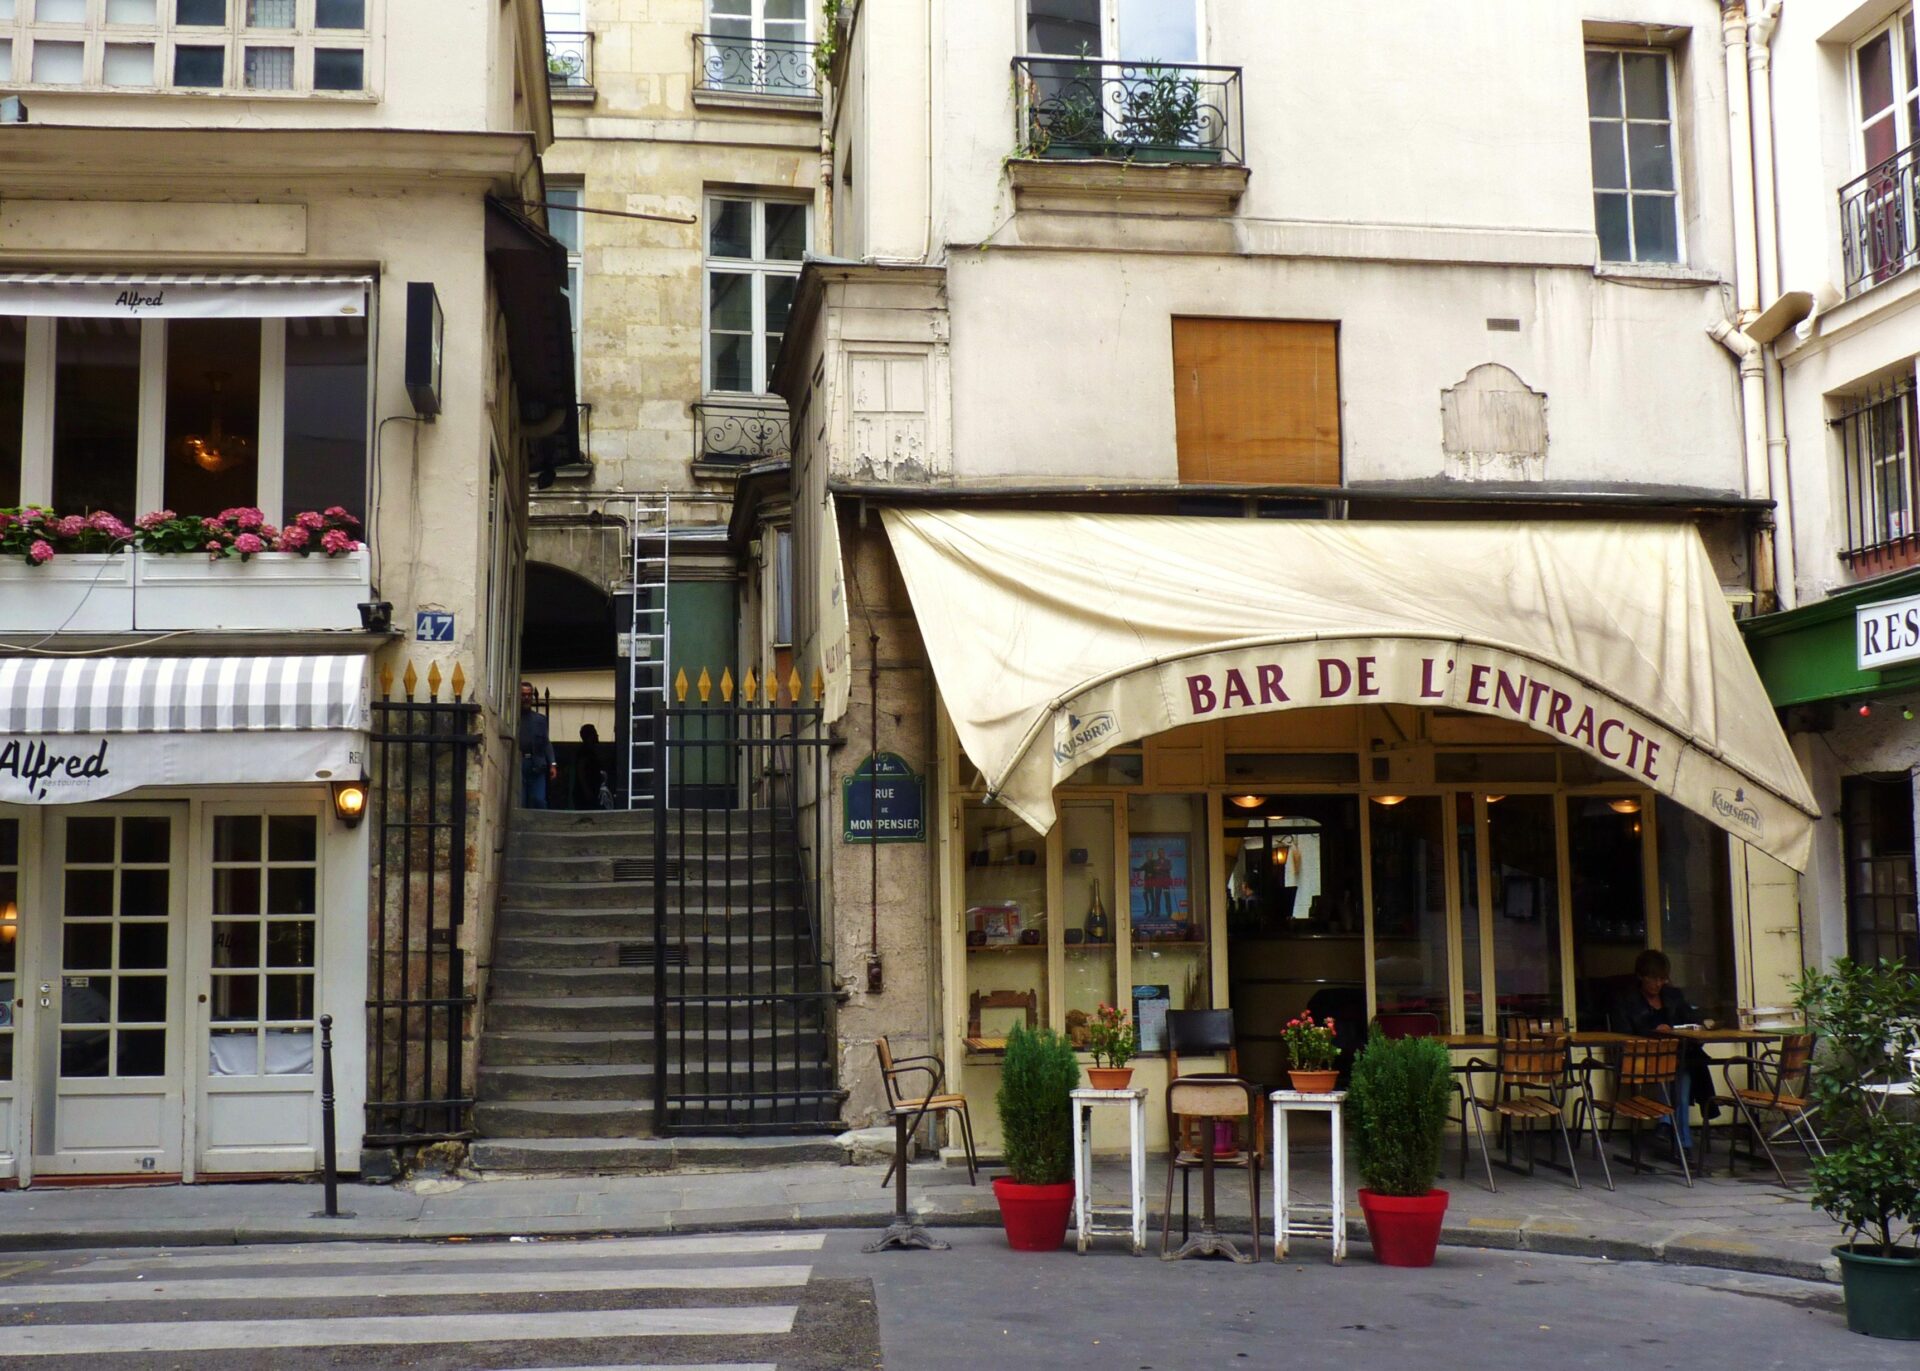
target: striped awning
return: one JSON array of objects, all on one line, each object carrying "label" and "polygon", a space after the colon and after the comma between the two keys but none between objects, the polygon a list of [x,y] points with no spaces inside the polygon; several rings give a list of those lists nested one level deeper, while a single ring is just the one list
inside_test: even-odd
[{"label": "striped awning", "polygon": [[0,659],[0,735],[333,731],[365,729],[367,713],[366,667],[363,656],[316,656],[145,657],[81,659]]},{"label": "striped awning", "polygon": [[363,275],[307,275],[142,273],[98,274],[0,272],[0,316],[169,318],[365,317],[372,277]]}]

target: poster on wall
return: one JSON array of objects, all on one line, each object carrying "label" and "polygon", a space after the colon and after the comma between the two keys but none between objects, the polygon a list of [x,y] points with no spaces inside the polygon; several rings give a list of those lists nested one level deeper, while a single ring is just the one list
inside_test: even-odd
[{"label": "poster on wall", "polygon": [[1130,919],[1136,941],[1185,940],[1194,926],[1189,876],[1189,835],[1182,833],[1137,833],[1130,836],[1128,866]]},{"label": "poster on wall", "polygon": [[1166,1051],[1166,1017],[1170,1004],[1170,986],[1138,984],[1132,987],[1133,1009],[1137,1035],[1137,1048],[1141,1053]]}]

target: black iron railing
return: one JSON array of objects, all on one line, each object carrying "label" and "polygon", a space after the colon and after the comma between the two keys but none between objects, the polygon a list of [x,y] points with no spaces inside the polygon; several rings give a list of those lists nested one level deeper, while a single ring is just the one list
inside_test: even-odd
[{"label": "black iron railing", "polygon": [[695,88],[704,91],[761,96],[812,99],[820,95],[814,44],[802,41],[696,33],[693,38],[695,49]]},{"label": "black iron railing", "polygon": [[1920,416],[1913,384],[1905,383],[1875,395],[1833,421],[1842,441],[1847,541],[1842,554],[1850,558],[1864,558],[1885,549],[1912,541],[1916,535],[1916,514],[1920,509]]},{"label": "black iron railing", "polygon": [[1018,56],[1013,59],[1019,142],[1025,156],[1053,158],[1112,158],[1138,161],[1244,163],[1241,68],[1067,57]]},{"label": "black iron railing", "polygon": [[572,90],[591,91],[593,87],[593,33],[577,32],[547,32],[545,52],[550,88],[557,92]]},{"label": "black iron railing", "polygon": [[[463,1052],[469,1009],[476,999],[468,987],[459,933],[465,922],[469,755],[480,743],[480,705],[461,700],[457,669],[451,699],[439,700],[439,667],[429,670],[429,699],[416,702],[414,670],[409,666],[405,701],[383,698],[373,704],[370,759],[374,926],[368,1007],[370,1048],[365,1142],[374,1147],[468,1136],[472,1103]],[[390,672],[382,693],[390,693]]]},{"label": "black iron railing", "polygon": [[1916,162],[1920,155],[1920,143],[1908,147],[1839,189],[1845,290],[1850,296],[1900,274],[1920,261],[1920,246],[1915,229],[1920,226],[1920,201],[1916,201]]},{"label": "black iron railing", "polygon": [[696,406],[699,420],[701,459],[712,461],[749,462],[788,456],[791,448],[791,424],[786,404],[778,401],[770,405],[745,402],[703,401]]},{"label": "black iron railing", "polygon": [[702,704],[661,706],[652,728],[668,783],[654,797],[655,1119],[661,1133],[747,1133],[837,1128],[842,1092],[837,1088],[833,1042],[836,989],[821,910],[821,872],[828,837],[825,768],[829,740],[819,707],[769,690],[766,703],[755,704],[749,675],[746,699],[733,703],[730,676],[714,700],[703,678]]}]

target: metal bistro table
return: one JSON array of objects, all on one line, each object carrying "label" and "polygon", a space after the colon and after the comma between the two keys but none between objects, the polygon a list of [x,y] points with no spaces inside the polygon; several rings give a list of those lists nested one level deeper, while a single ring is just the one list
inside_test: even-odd
[{"label": "metal bistro table", "polygon": [[[1270,1093],[1274,1167],[1274,1260],[1285,1260],[1291,1237],[1330,1238],[1333,1263],[1340,1263],[1346,1255],[1347,1241],[1344,1170],[1343,1103],[1347,1092],[1309,1093],[1278,1089]],[[1330,1121],[1331,1171],[1330,1204],[1294,1203],[1290,1197],[1288,1121],[1295,1112],[1326,1112]],[[1326,1217],[1305,1219],[1295,1217],[1304,1212]]]},{"label": "metal bistro table", "polygon": [[[1093,1236],[1124,1236],[1130,1240],[1132,1255],[1141,1255],[1145,1249],[1147,1217],[1145,1183],[1145,1103],[1148,1091],[1144,1088],[1114,1089],[1081,1088],[1071,1091],[1074,1159],[1074,1209],[1078,1253],[1085,1254]],[[1128,1119],[1130,1164],[1130,1202],[1127,1207],[1094,1205],[1092,1194],[1093,1167],[1091,1114],[1094,1108],[1103,1107],[1125,1107]],[[1100,1221],[1126,1216],[1126,1226]]]}]

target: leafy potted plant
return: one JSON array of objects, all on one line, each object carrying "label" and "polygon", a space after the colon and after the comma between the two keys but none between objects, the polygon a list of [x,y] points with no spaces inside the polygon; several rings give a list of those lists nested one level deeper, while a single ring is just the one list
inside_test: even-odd
[{"label": "leafy potted plant", "polygon": [[1877,1108],[1865,1085],[1894,1078],[1911,1079],[1914,1069],[1909,1055],[1920,1045],[1920,977],[1895,960],[1869,966],[1842,958],[1827,972],[1809,970],[1795,986],[1796,1000],[1823,1051],[1810,1088],[1828,1143],[1827,1152],[1811,1160],[1812,1202],[1841,1224],[1849,1240],[1833,1249],[1840,1266],[1849,1329],[1870,1336],[1920,1341],[1920,1122],[1889,1100]]},{"label": "leafy potted plant", "polygon": [[1337,1086],[1339,1050],[1335,1035],[1335,1021],[1330,1017],[1323,1023],[1316,1023],[1312,1012],[1308,1011],[1288,1021],[1281,1034],[1288,1053],[1288,1075],[1294,1091],[1305,1093],[1327,1093]]},{"label": "leafy potted plant", "polygon": [[1097,1089],[1127,1089],[1133,1070],[1128,1064],[1135,1053],[1137,1044],[1136,1032],[1130,1015],[1109,1004],[1101,1003],[1088,1025],[1088,1040],[1095,1064],[1087,1069],[1088,1084]]},{"label": "leafy potted plant", "polygon": [[1353,1066],[1346,1101],[1356,1141],[1356,1162],[1363,1184],[1357,1194],[1376,1259],[1385,1265],[1417,1267],[1432,1265],[1449,1193],[1434,1187],[1453,1088],[1449,1053],[1436,1039],[1418,1037],[1388,1039],[1376,1024]]},{"label": "leafy potted plant", "polygon": [[1016,1024],[1007,1041],[997,1102],[1003,1134],[1003,1152],[1008,1175],[992,1182],[1010,1247],[1022,1251],[1054,1251],[1063,1243],[1073,1199],[1070,1095],[1080,1082],[1080,1065],[1068,1040],[1048,1029],[1031,1029]]},{"label": "leafy potted plant", "polygon": [[1134,154],[1145,153],[1154,161],[1218,161],[1220,149],[1204,146],[1203,134],[1207,112],[1202,103],[1199,83],[1191,77],[1149,63],[1139,75],[1127,78],[1123,93],[1123,110],[1118,129],[1118,141]]}]

